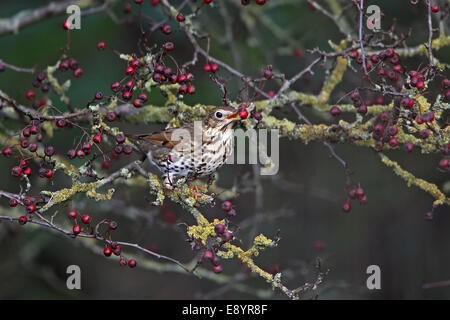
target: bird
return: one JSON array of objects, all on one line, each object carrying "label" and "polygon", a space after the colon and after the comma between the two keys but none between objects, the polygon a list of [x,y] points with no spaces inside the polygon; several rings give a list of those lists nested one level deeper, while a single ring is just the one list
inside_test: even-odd
[{"label": "bird", "polygon": [[146,155],[147,159],[159,169],[163,173],[164,181],[164,186],[169,189],[174,189],[175,183],[178,179],[183,178],[190,180],[206,176],[212,176],[227,160],[232,153],[234,145],[234,133],[233,129],[238,120],[240,120],[239,111],[230,106],[221,106],[213,109],[200,121],[188,123],[182,126],[176,128],[172,128],[148,134],[131,135],[127,134],[127,138],[136,145],[139,150]]}]

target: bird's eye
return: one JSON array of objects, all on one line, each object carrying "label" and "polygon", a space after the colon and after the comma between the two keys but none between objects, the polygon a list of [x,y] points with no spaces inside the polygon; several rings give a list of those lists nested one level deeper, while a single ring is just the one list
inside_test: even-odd
[{"label": "bird's eye", "polygon": [[222,113],[218,111],[218,112],[215,113],[216,118],[220,119],[224,116],[223,115]]}]

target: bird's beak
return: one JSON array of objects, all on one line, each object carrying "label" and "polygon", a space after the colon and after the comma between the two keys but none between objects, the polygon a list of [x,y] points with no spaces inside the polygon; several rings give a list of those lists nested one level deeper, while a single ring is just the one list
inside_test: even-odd
[{"label": "bird's beak", "polygon": [[225,119],[230,120],[238,120],[238,116],[239,112],[235,112],[231,114],[226,117]]}]

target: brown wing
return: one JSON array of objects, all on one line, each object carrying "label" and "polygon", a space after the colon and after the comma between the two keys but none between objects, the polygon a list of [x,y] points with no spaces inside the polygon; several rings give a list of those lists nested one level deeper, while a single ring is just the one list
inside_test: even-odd
[{"label": "brown wing", "polygon": [[193,123],[189,123],[179,128],[172,128],[156,132],[149,134],[131,135],[127,135],[127,137],[137,144],[141,146],[147,145],[148,148],[155,147],[162,147],[167,149],[171,149],[175,146],[182,141],[178,135],[172,136],[176,129],[184,129],[192,132],[193,128]]}]

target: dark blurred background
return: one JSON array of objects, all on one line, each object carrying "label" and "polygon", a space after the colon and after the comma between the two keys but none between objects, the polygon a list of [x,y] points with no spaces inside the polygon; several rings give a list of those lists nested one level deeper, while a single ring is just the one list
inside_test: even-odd
[{"label": "dark blurred background", "polygon": [[[361,207],[354,201],[351,213],[342,213],[341,206],[346,199],[344,173],[339,163],[329,157],[328,150],[320,143],[305,144],[285,139],[280,144],[280,173],[275,177],[262,177],[263,203],[256,202],[254,192],[244,192],[234,201],[238,214],[233,221],[248,223],[260,205],[262,216],[279,218],[252,222],[240,232],[242,246],[248,247],[250,234],[255,231],[273,237],[280,229],[281,239],[278,247],[265,251],[255,261],[268,270],[280,269],[289,289],[316,280],[315,260],[320,256],[324,269],[330,269],[328,276],[316,292],[320,299],[450,299],[450,286],[428,289],[421,288],[425,283],[450,280],[450,220],[448,207],[437,208],[432,221],[424,220],[424,214],[431,209],[433,197],[414,187],[410,188],[388,168],[383,165],[373,150],[338,144],[335,151],[346,160],[354,171],[353,181],[360,182],[368,197],[368,203]],[[168,272],[158,273],[142,266],[135,269],[120,267],[116,258],[107,258],[94,253],[81,243],[91,240],[69,238],[42,228],[0,222],[0,299],[126,298],[149,299],[256,298],[253,294],[245,293],[207,279],[199,279],[187,274]],[[219,1],[226,5],[242,62],[239,71],[256,77],[267,64],[273,64],[276,70],[291,76],[313,60],[305,50],[317,47],[328,51],[328,40],[339,41],[341,37],[333,23],[319,13],[309,9],[306,1],[268,1],[267,8],[239,6],[240,1]],[[98,203],[78,195],[71,204],[84,213],[90,213],[94,219],[109,218],[120,222],[115,239],[140,244],[187,263],[196,256],[185,241],[184,227],[168,222],[167,211],[175,213],[177,223],[193,224],[193,219],[174,204],[163,210],[149,206],[145,199],[148,189],[117,184],[113,202]],[[125,63],[109,50],[100,53],[96,48],[97,41],[105,41],[109,47],[125,53],[137,52],[138,27],[115,23],[104,13],[82,17],[81,30],[71,32],[70,55],[78,60],[85,73],[80,80],[64,74],[59,81],[71,78],[72,84],[69,94],[74,106],[83,107],[99,89],[109,95],[109,85],[122,77]],[[17,33],[0,37],[0,59],[17,66],[29,68],[36,64],[41,69],[57,61],[67,40],[61,26],[65,16],[58,16],[26,28]],[[381,26],[388,29],[393,18],[397,18],[397,32],[406,32],[410,26],[413,32],[407,43],[416,46],[427,39],[426,10],[424,4],[412,5],[407,1],[368,1],[380,6],[385,15]],[[448,176],[436,170],[440,155],[422,155],[418,149],[409,155],[400,149],[385,153],[417,176],[435,183],[449,194]],[[199,19],[203,32],[212,35],[210,53],[233,66],[233,58],[225,40],[223,19],[218,8],[205,8]],[[221,104],[221,91],[202,70],[202,57],[194,70],[196,94],[186,98],[187,103]],[[0,74],[0,89],[27,106],[25,93],[32,88],[33,76],[7,70]],[[168,37],[156,32],[149,38],[151,43],[161,44],[169,38],[175,43],[174,58],[183,62],[192,58],[192,47],[176,28],[177,21],[169,21],[176,31]],[[230,164],[219,171],[219,186],[230,187],[235,181],[252,179],[252,166]],[[45,5],[47,1],[0,1],[0,20],[20,11]],[[20,189],[9,173],[16,160],[0,157],[0,189],[16,193]],[[316,74],[299,80],[293,88],[310,93],[317,93],[322,85],[324,68],[316,67]],[[337,100],[352,88],[361,85],[361,80],[350,69],[330,99]],[[82,272],[82,290],[66,290],[67,265],[80,265]],[[370,291],[366,287],[366,267],[377,264],[381,269],[381,290]],[[78,132],[70,129],[59,132],[51,141],[63,154]],[[36,188],[54,190],[70,182],[59,172],[51,185],[35,179]],[[223,262],[225,275],[246,274],[245,268],[234,260]],[[164,18],[160,8],[151,6],[146,0],[142,6],[144,13],[159,21]],[[132,132],[146,132],[163,126],[132,125],[117,122],[118,126]],[[262,278],[252,277],[242,282],[248,286],[271,292]],[[201,209],[209,219],[224,217],[218,205]],[[24,214],[9,208],[7,199],[1,198],[0,215]],[[256,18],[261,10],[279,29],[268,28]],[[426,57],[402,60],[405,66],[415,69]],[[235,98],[240,83],[234,79],[228,85],[231,99]],[[276,116],[296,119],[287,106],[276,111]],[[163,104],[164,98],[154,89],[149,100],[155,104]],[[124,1],[116,1],[115,11],[119,18],[126,17],[122,10]],[[301,110],[315,122],[325,121],[302,106]],[[442,61],[446,61],[450,52],[448,47],[435,54]],[[356,10],[351,8],[347,16],[351,25],[356,26]],[[54,95],[49,94],[53,104],[61,109],[65,108]],[[126,248],[126,254],[139,260],[141,254]],[[277,90],[277,81],[272,81],[263,90]],[[1,124],[19,130],[18,122]],[[299,58],[292,53],[301,48],[303,55]],[[64,217],[68,206],[58,208]],[[271,298],[285,298],[276,292]],[[222,69],[218,75],[229,76]],[[119,168],[121,161],[109,170]],[[327,7],[327,0],[318,2]]]}]

